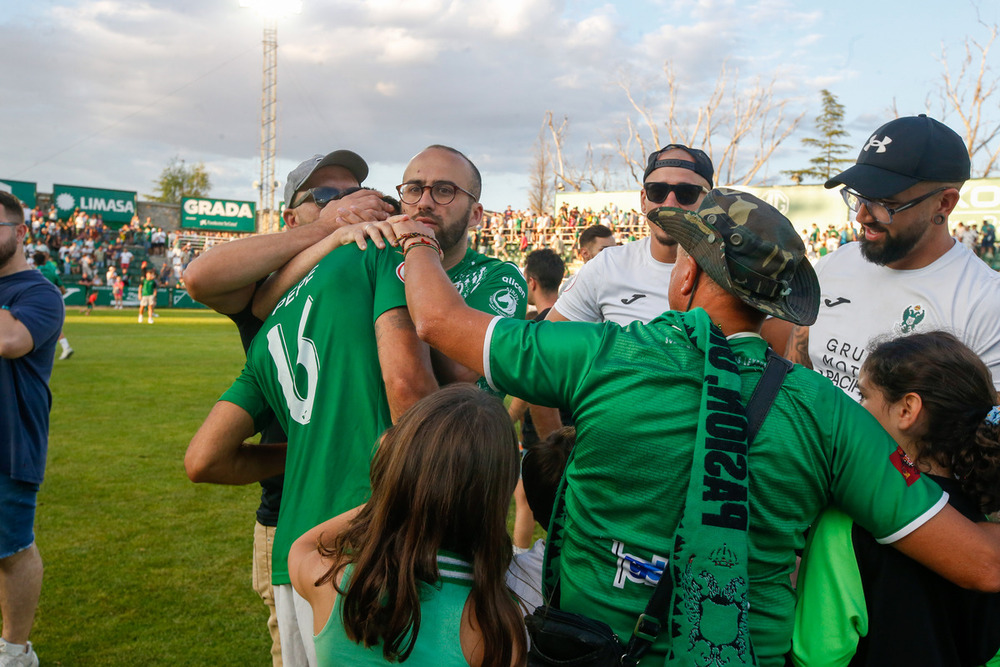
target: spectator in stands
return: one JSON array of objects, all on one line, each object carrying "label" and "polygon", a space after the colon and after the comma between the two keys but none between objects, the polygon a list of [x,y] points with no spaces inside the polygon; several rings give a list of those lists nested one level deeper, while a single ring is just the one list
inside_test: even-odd
[{"label": "spectator in stands", "polygon": [[172,267],[169,263],[165,262],[161,266],[158,278],[159,285],[164,288],[172,287],[176,285],[176,281],[173,278],[173,272]]},{"label": "spectator in stands", "polygon": [[128,275],[131,263],[134,256],[132,252],[125,248],[120,252],[119,259],[123,275]]}]

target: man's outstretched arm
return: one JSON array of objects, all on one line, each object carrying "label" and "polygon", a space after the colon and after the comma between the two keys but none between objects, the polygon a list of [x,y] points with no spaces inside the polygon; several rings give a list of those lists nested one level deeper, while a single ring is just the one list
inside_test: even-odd
[{"label": "man's outstretched arm", "polygon": [[189,444],[184,460],[186,472],[192,481],[237,485],[252,483],[284,472],[286,444],[251,444],[244,442],[256,432],[251,415],[242,408],[227,401],[218,401]]},{"label": "man's outstretched arm", "polygon": [[907,536],[893,543],[892,546],[954,583],[965,588],[989,592],[1000,592],[1000,523],[973,523],[948,504],[941,511]]},{"label": "man's outstretched arm", "polygon": [[193,299],[223,314],[239,313],[249,304],[254,294],[256,283],[280,268],[301,252],[317,243],[344,225],[366,219],[371,221],[384,220],[392,206],[383,202],[375,191],[359,190],[323,208],[315,222],[290,228],[278,233],[257,235],[229,242],[215,247],[192,261],[185,270],[183,275],[185,286]]}]

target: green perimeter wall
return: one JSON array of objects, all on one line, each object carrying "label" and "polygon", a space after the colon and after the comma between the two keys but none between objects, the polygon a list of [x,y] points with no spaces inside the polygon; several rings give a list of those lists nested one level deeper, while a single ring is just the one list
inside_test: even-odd
[{"label": "green perimeter wall", "polygon": [[[156,308],[184,308],[207,309],[204,305],[193,301],[185,289],[172,289],[158,288],[156,294]],[[66,307],[85,307],[85,288],[77,285],[69,285],[63,298]],[[110,287],[104,286],[91,287],[92,291],[98,294],[95,306],[111,306],[114,302]],[[127,308],[138,308],[139,304],[138,287],[130,287],[125,290],[123,305]]]}]

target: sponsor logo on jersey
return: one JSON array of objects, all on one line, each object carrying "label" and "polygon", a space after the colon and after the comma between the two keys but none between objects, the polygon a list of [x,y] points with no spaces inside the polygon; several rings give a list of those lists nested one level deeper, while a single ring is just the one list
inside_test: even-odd
[{"label": "sponsor logo on jersey", "polygon": [[845,303],[851,303],[851,300],[844,297],[838,297],[836,301],[829,299],[825,299],[824,302],[826,306],[831,308]]},{"label": "sponsor logo on jersey", "polygon": [[913,462],[901,447],[897,446],[897,449],[889,456],[890,460],[903,477],[908,487],[915,483],[920,477],[920,473]]},{"label": "sponsor logo on jersey", "polygon": [[920,304],[907,307],[902,314],[902,322],[897,327],[900,334],[907,334],[913,332],[926,315],[926,312]]},{"label": "sponsor logo on jersey", "polygon": [[397,267],[395,272],[400,281],[405,283],[405,262],[401,262]]},{"label": "sponsor logo on jersey", "polygon": [[611,552],[618,558],[615,578],[613,584],[617,588],[624,588],[626,582],[656,586],[668,563],[668,559],[654,554],[651,560],[646,560],[626,552],[624,543],[616,540],[612,542]]},{"label": "sponsor logo on jersey", "polygon": [[516,312],[518,300],[513,289],[507,287],[499,290],[490,296],[489,302],[494,311],[505,317],[513,317]]},{"label": "sponsor logo on jersey", "polygon": [[644,294],[635,293],[629,298],[622,298],[621,301],[624,305],[629,305],[633,303],[639,299],[647,296]]}]

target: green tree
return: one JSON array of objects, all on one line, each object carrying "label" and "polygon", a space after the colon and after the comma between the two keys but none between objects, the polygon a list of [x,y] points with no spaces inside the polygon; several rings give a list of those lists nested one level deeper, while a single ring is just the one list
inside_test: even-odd
[{"label": "green tree", "polygon": [[156,194],[149,197],[152,201],[180,204],[182,197],[207,197],[211,188],[210,176],[203,162],[188,166],[183,159],[175,155],[154,182]]},{"label": "green tree", "polygon": [[830,91],[823,89],[821,93],[823,111],[816,119],[816,127],[820,136],[803,138],[802,143],[819,151],[819,155],[809,160],[812,166],[807,169],[784,171],[797,184],[810,178],[823,182],[840,171],[842,165],[850,164],[854,161],[840,156],[852,148],[849,144],[839,143],[840,139],[848,134],[843,128],[844,108]]}]

